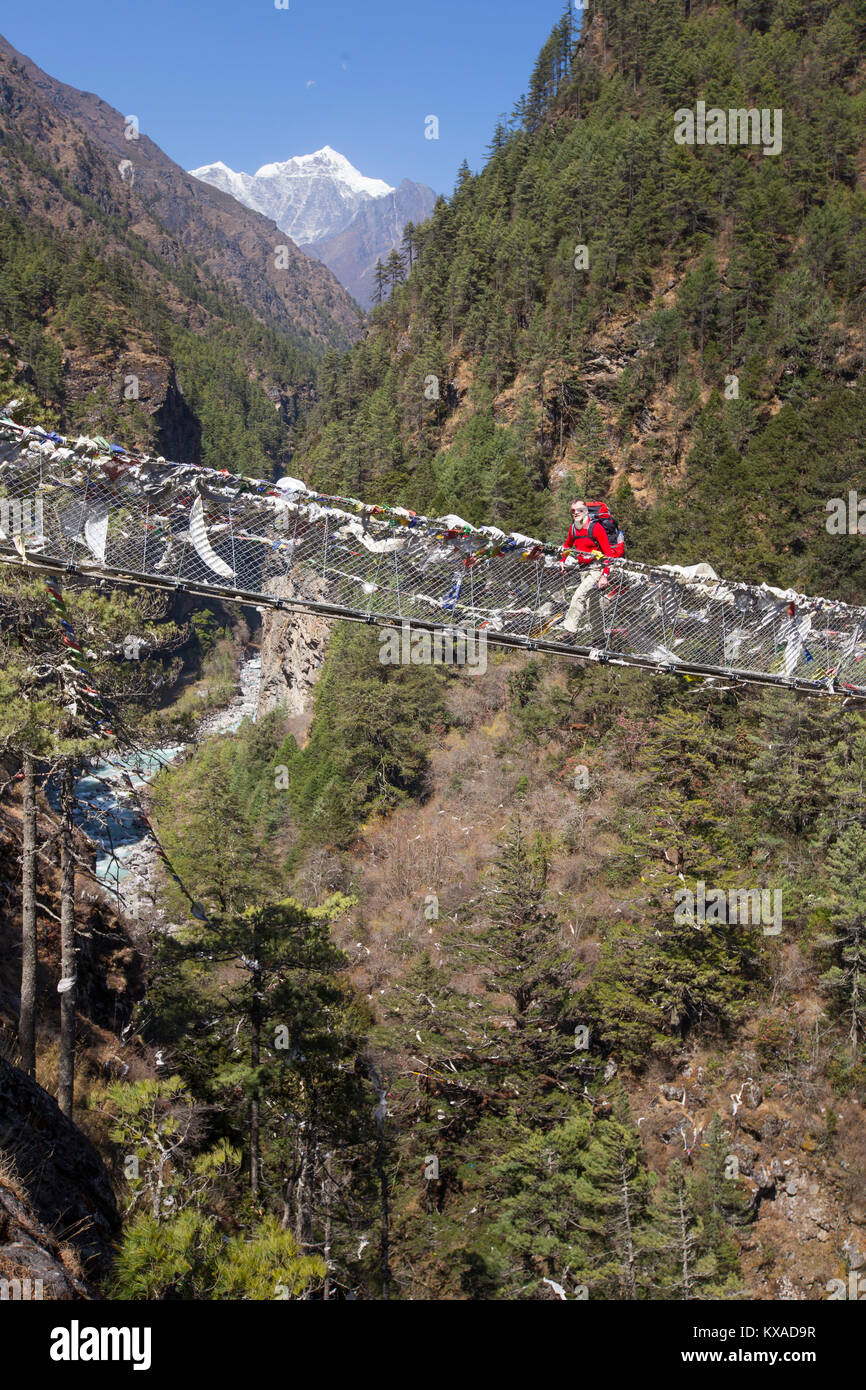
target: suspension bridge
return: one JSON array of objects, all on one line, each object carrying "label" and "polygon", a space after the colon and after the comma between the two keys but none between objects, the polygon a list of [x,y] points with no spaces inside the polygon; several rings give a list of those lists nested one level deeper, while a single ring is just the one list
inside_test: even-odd
[{"label": "suspension bridge", "polygon": [[129,452],[99,436],[71,439],[0,416],[0,560],[63,576],[80,575],[104,582],[218,596],[245,604],[456,636],[480,633],[497,645],[733,683],[745,682],[857,699],[866,698],[866,609],[767,586],[728,581],[706,566],[645,565],[627,558],[604,561],[610,581],[581,614],[574,636],[559,627],[585,571],[570,553],[563,563],[561,547],[491,526],[474,527],[455,515],[430,519],[407,510],[311,492],[299,479],[283,478],[277,483]]}]

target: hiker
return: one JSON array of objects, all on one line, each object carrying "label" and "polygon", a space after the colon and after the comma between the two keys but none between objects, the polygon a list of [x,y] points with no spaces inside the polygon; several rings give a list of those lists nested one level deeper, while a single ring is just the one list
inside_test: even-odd
[{"label": "hiker", "polygon": [[604,504],[593,504],[594,518],[591,518],[589,506],[582,500],[575,500],[571,505],[572,522],[564,544],[561,561],[564,566],[567,550],[576,550],[582,576],[572,596],[569,608],[560,626],[561,630],[575,635],[588,604],[594,646],[604,646],[605,638],[600,592],[609,585],[609,565],[604,563],[601,574],[598,573],[599,557],[617,558],[623,554],[624,544],[621,531],[613,545],[600,516],[602,508],[605,518],[609,515]]}]

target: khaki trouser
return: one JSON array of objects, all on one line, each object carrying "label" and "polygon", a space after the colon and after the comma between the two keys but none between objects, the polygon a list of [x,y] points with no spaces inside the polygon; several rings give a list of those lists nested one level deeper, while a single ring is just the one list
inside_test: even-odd
[{"label": "khaki trouser", "polygon": [[561,624],[563,629],[573,634],[577,632],[579,626],[588,605],[593,640],[597,644],[604,644],[604,630],[599,591],[597,587],[601,572],[598,566],[590,566],[582,576],[572,596],[568,611]]}]

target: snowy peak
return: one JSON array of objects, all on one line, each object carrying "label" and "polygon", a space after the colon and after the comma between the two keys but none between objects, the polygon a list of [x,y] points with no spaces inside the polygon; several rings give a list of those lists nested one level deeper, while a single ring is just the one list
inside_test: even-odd
[{"label": "snowy peak", "polygon": [[231,195],[241,202],[255,210],[260,211],[256,204],[250,201],[249,192],[250,175],[236,173],[221,161],[217,162],[192,171],[193,176]]},{"label": "snowy peak", "polygon": [[313,153],[263,165],[253,175],[231,169],[220,160],[190,171],[193,176],[228,193],[239,201],[269,217],[299,245],[306,245],[343,230],[366,201],[390,195],[394,190],[382,180],[365,177],[346,157],[327,146]]},{"label": "snowy peak", "polygon": [[284,162],[264,164],[255,174],[254,179],[295,178],[312,176],[335,181],[344,185],[350,192],[375,197],[383,196],[395,190],[383,180],[366,177],[345,157],[327,145],[312,154],[295,156]]},{"label": "snowy peak", "polygon": [[362,306],[372,303],[376,260],[386,260],[392,249],[400,246],[406,222],[422,223],[431,213],[437,197],[431,188],[404,179],[396,190],[382,180],[365,177],[347,158],[328,145],[312,153],[262,165],[254,174],[234,171],[220,160],[189,172],[197,179],[214,186],[273,221],[309,255],[325,263]]}]

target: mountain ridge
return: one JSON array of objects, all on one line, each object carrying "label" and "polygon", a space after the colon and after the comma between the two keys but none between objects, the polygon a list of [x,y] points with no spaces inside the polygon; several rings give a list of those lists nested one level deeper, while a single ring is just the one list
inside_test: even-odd
[{"label": "mountain ridge", "polygon": [[95,426],[171,455],[259,472],[287,466],[301,403],[313,397],[316,358],[325,350],[345,348],[360,331],[360,311],[328,269],[303,254],[270,220],[192,178],[144,135],[126,140],[127,119],[99,98],[57,82],[0,38],[0,350],[0,378],[16,396],[29,387],[66,429]]},{"label": "mountain ridge", "polygon": [[304,248],[307,254],[323,261],[361,306],[372,306],[376,298],[375,272],[377,263],[386,261],[390,252],[400,248],[406,228],[424,223],[434,210],[430,200],[431,191],[425,186],[404,178],[398,187],[389,194],[363,204],[347,227]]},{"label": "mountain ridge", "polygon": [[[133,164],[132,180],[123,182],[116,165],[117,189],[128,190],[134,203],[141,199],[149,216],[158,218],[165,230],[201,263],[242,295],[252,310],[261,319],[282,328],[293,328],[292,316],[313,293],[322,301],[321,323],[311,318],[303,326],[326,346],[344,346],[356,332],[356,316],[339,287],[322,272],[309,270],[309,259],[290,244],[283,255],[288,264],[281,271],[275,264],[275,247],[284,243],[273,223],[215,188],[195,181],[143,132],[134,139],[126,139],[127,118],[97,95],[80,91],[49,76],[0,35],[0,56],[7,70],[17,67],[26,81],[57,113],[79,127],[89,140],[111,158]],[[101,190],[103,199],[112,195],[106,190]]]},{"label": "mountain ridge", "polygon": [[233,170],[221,160],[189,171],[192,177],[228,193],[244,204],[270,218],[302,248],[346,226],[367,200],[388,195],[394,191],[385,181],[365,177],[342,155],[326,145],[313,153],[264,164],[253,174]]},{"label": "mountain ridge", "polygon": [[399,248],[406,225],[424,223],[436,204],[437,194],[426,185],[404,178],[396,189],[379,179],[367,178],[341,154],[327,145],[314,153],[263,165],[253,174],[234,170],[220,161],[191,170],[191,175],[270,217],[312,258],[326,265],[363,308],[370,307],[375,297],[374,272],[377,260],[385,261],[392,250]]}]

